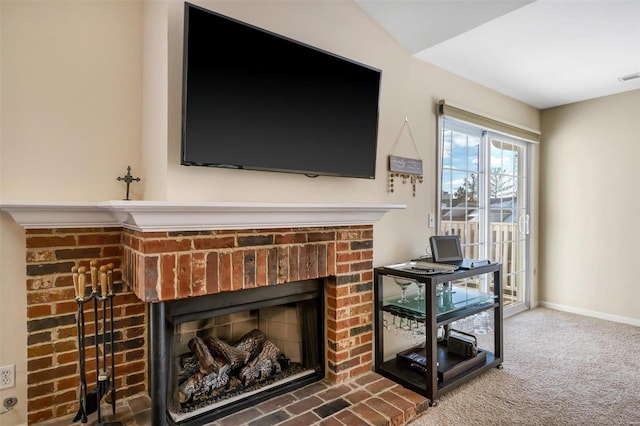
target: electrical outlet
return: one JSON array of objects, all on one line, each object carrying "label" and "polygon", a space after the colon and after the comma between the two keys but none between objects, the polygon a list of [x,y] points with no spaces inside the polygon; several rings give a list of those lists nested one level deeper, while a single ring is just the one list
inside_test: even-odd
[{"label": "electrical outlet", "polygon": [[0,367],[0,389],[11,388],[15,386],[15,365],[8,365]]}]

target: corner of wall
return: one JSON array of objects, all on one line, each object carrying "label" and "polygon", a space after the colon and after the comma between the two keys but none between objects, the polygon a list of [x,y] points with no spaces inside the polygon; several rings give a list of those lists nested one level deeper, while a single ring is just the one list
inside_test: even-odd
[{"label": "corner of wall", "polygon": [[0,390],[0,400],[13,395],[18,399],[17,405],[10,411],[0,416],[0,424],[9,426],[27,422],[27,352],[26,347],[27,335],[26,322],[15,318],[26,318],[26,293],[24,272],[26,268],[25,258],[23,250],[16,248],[25,247],[25,231],[6,213],[0,212],[0,290],[4,303],[0,307],[0,366],[15,364],[15,388]]}]

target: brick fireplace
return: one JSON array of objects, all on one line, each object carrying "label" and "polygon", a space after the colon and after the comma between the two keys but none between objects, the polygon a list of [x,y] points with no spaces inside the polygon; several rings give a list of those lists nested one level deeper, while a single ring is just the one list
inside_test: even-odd
[{"label": "brick fireplace", "polygon": [[[112,262],[116,265],[115,287],[116,295],[114,299],[116,383],[119,398],[124,398],[145,391],[147,350],[146,331],[146,306],[121,282],[122,228],[50,228],[26,230],[27,318],[27,369],[28,423],[33,424],[74,413],[78,410],[77,391],[79,385],[77,332],[76,328],[77,308],[72,281],[71,267],[75,265],[88,266],[91,260],[96,259],[102,264]],[[87,381],[91,390],[96,381],[95,362],[95,348],[91,344],[87,348]],[[92,339],[95,329],[92,303],[84,306],[87,336]]]},{"label": "brick fireplace", "polygon": [[[326,380],[337,383],[372,370],[372,299],[373,235],[372,225],[343,227],[298,228],[220,231],[161,232],[145,233],[125,230],[123,234],[124,248],[124,278],[141,300],[151,303],[230,292],[317,278],[325,279],[326,313]],[[166,391],[151,381],[151,391],[159,391],[155,398],[160,399]]]},{"label": "brick fireplace", "polygon": [[[77,338],[75,332],[75,305],[70,270],[73,265],[86,265],[95,258],[101,263],[113,262],[116,266],[116,348],[115,356],[118,398],[149,391],[147,317],[150,306],[155,303],[276,285],[315,278],[323,279],[325,299],[325,363],[326,381],[339,383],[370,371],[372,364],[372,317],[373,225],[387,210],[403,206],[233,204],[210,203],[190,204],[136,202],[132,203],[109,202],[105,203],[80,203],[50,206],[3,203],[1,207],[27,228],[28,366],[29,424],[66,415],[77,411]],[[94,332],[88,314],[88,333]],[[58,226],[51,225],[58,215]],[[90,374],[87,382],[96,383]]]}]

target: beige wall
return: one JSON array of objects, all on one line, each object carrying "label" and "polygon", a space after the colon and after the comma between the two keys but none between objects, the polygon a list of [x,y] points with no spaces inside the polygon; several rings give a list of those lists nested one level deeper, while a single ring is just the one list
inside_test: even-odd
[{"label": "beige wall", "polygon": [[[0,5],[1,74],[0,167],[0,194],[3,200],[99,200],[124,198],[124,186],[115,178],[124,174],[129,164],[135,173],[140,172],[141,154],[142,50],[143,6],[141,2],[113,1],[21,1],[1,0]],[[26,309],[24,231],[13,223],[6,213],[0,213],[0,295],[0,365],[16,364],[16,388],[0,391],[0,399],[12,395],[18,396],[18,407],[0,417],[0,425],[15,425],[26,421]]]},{"label": "beige wall", "polygon": [[629,92],[542,111],[541,177],[540,182],[541,199],[540,208],[541,233],[540,238],[540,300],[552,306],[596,316],[640,325],[640,288],[635,268],[640,258],[640,222],[638,218],[640,207],[638,166],[640,162],[640,90]]},{"label": "beige wall", "polygon": [[141,88],[142,4],[137,2],[83,1],[6,1],[2,0],[2,112],[2,195],[5,200],[39,199],[44,200],[98,200],[123,198],[122,184],[114,179],[123,174],[129,164],[139,171],[141,146],[140,142]]},{"label": "beige wall", "polygon": [[[407,204],[406,210],[387,214],[376,228],[375,263],[379,264],[403,259],[424,251],[426,238],[433,232],[425,226],[427,213],[435,211],[436,139],[435,101],[444,98],[531,128],[539,128],[539,112],[533,108],[411,57],[383,30],[374,23],[355,3],[348,1],[267,2],[260,1],[227,2],[199,0],[196,4],[255,25],[381,69],[382,75],[377,170],[377,179],[370,180],[323,177],[311,179],[301,175],[180,166],[180,112],[182,72],[182,35],[183,3],[171,1],[166,3],[168,43],[168,92],[169,101],[167,119],[168,139],[152,141],[157,145],[156,151],[167,151],[168,155],[161,166],[167,168],[167,200],[189,200],[394,203]],[[387,193],[387,161],[405,118],[407,117],[424,163],[426,182],[419,186],[417,196],[412,198],[410,185],[400,185],[395,194]],[[416,156],[413,145],[405,132],[394,155]],[[156,38],[148,41],[156,46],[167,42]],[[152,99],[145,97],[144,108],[153,107]],[[150,90],[150,94],[167,89],[163,86]],[[145,70],[145,81],[149,77]]]},{"label": "beige wall", "polygon": [[142,105],[142,149],[143,155],[141,161],[142,167],[141,174],[144,178],[143,185],[144,198],[152,200],[166,200],[167,174],[167,168],[168,160],[166,142],[168,138],[167,118],[168,108],[168,69],[167,64],[168,46],[166,8],[166,3],[158,1],[144,2],[143,50],[142,54],[143,62],[142,92],[144,101]]},{"label": "beige wall", "polygon": [[[0,1],[1,29],[1,76],[0,195],[3,200],[93,200],[122,199],[124,186],[115,180],[129,164],[145,181],[133,187],[134,199],[296,202],[346,202],[407,204],[406,210],[389,212],[375,227],[375,265],[379,265],[421,254],[433,230],[426,227],[427,212],[435,212],[436,136],[435,101],[443,98],[534,129],[540,128],[539,111],[411,57],[351,1],[235,1],[200,1],[196,3],[250,23],[373,66],[383,70],[376,180],[367,180],[326,177],[311,179],[299,175],[179,166],[183,2],[177,1]],[[18,386],[0,394],[18,396],[19,404],[12,414],[0,416],[0,425],[14,425],[26,415],[26,324],[18,319],[25,318],[24,232],[4,213],[0,213],[0,291],[17,303],[0,304],[0,365],[16,363]],[[427,176],[414,198],[409,185],[399,185],[394,195],[387,192],[386,162],[406,116],[409,120]],[[405,135],[394,155],[415,156],[412,145]]]}]

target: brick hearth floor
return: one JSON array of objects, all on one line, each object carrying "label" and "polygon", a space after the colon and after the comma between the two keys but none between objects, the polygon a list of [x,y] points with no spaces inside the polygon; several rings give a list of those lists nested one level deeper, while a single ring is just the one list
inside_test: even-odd
[{"label": "brick hearth floor", "polygon": [[[311,425],[334,426],[351,426],[368,425],[373,426],[402,425],[424,413],[429,405],[427,399],[375,373],[371,372],[353,380],[336,385],[322,381],[314,383],[296,391],[273,398],[248,409],[238,412],[209,424],[209,426],[237,426],[241,425],[256,426],[307,426]],[[124,426],[151,426],[150,411],[150,401],[147,396],[131,398],[118,403],[116,416],[103,415],[103,421],[119,421]],[[47,426],[70,425],[72,416],[46,423]],[[91,414],[87,426],[97,426],[97,414]],[[110,413],[110,406],[104,405],[103,413]]]}]

